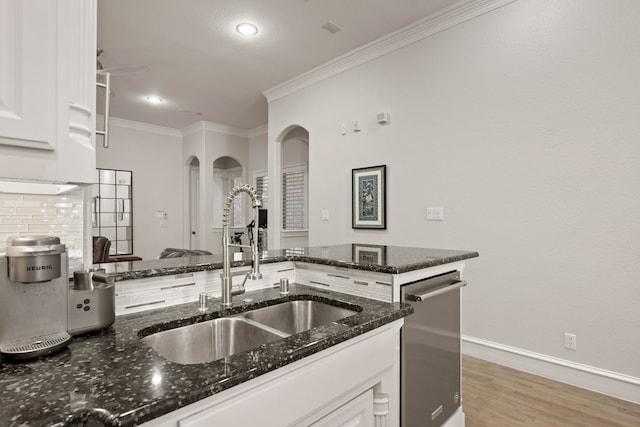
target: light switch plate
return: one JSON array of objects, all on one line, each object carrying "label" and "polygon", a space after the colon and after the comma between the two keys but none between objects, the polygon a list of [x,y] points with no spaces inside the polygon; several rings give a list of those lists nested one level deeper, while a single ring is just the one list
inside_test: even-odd
[{"label": "light switch plate", "polygon": [[428,207],[427,210],[427,220],[437,220],[442,221],[443,219],[443,208],[441,207]]},{"label": "light switch plate", "polygon": [[321,213],[321,220],[324,221],[328,221],[329,219],[329,211],[327,210],[322,210]]}]

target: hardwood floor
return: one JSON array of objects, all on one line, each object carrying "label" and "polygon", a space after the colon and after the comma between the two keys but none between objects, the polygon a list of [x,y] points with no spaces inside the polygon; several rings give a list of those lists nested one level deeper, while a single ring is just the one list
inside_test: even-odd
[{"label": "hardwood floor", "polygon": [[629,402],[537,376],[468,356],[462,355],[462,390],[463,406],[466,417],[466,427],[508,427],[531,426],[560,427],[640,427],[640,406]]}]

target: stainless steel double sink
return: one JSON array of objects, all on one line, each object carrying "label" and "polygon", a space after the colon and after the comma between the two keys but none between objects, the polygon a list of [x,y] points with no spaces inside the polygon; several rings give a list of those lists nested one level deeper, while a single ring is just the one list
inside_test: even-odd
[{"label": "stainless steel double sink", "polygon": [[229,317],[223,317],[155,333],[141,338],[142,342],[152,348],[169,361],[181,364],[195,364],[206,363],[257,347],[295,334],[345,318],[357,313],[357,311],[313,300],[294,300],[252,310]]}]

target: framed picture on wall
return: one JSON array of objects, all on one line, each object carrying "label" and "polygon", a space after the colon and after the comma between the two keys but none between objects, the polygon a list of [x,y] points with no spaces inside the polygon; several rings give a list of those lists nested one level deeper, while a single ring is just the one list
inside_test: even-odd
[{"label": "framed picture on wall", "polygon": [[386,229],[386,165],[354,169],[352,171],[352,228],[373,229]]}]

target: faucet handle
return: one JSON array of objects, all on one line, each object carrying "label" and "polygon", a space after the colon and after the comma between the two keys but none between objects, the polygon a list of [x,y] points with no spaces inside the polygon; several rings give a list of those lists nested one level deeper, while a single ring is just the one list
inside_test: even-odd
[{"label": "faucet handle", "polygon": [[290,293],[289,288],[289,282],[288,278],[281,278],[280,281],[280,295],[287,295]]},{"label": "faucet handle", "polygon": [[206,292],[203,292],[199,294],[199,311],[202,312],[206,311],[207,307],[206,308],[207,298],[213,298],[206,294]]}]

